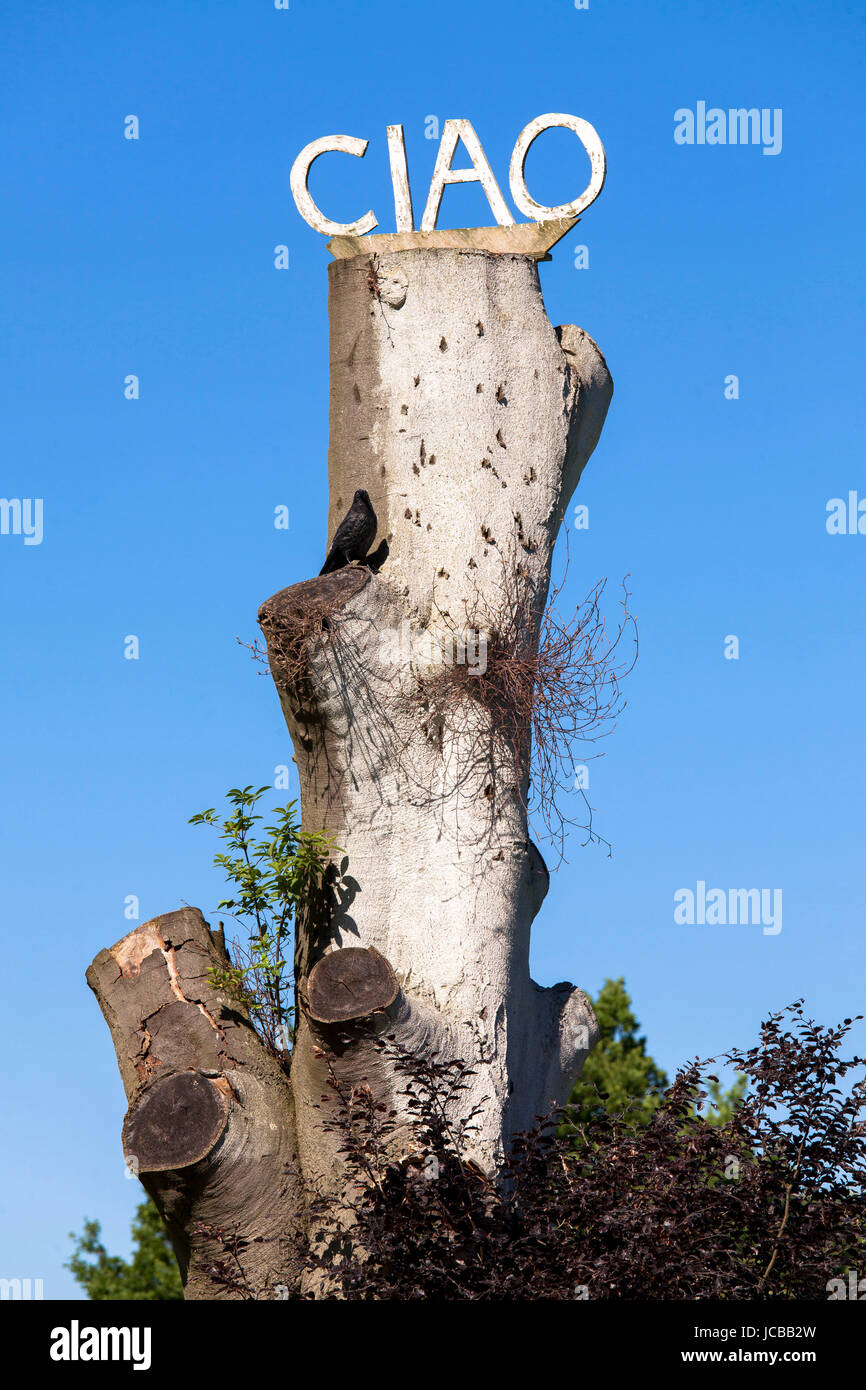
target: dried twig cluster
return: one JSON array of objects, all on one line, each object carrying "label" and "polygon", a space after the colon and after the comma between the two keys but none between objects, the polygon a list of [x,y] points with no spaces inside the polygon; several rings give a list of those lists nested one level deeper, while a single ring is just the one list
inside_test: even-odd
[{"label": "dried twig cluster", "polygon": [[309,592],[313,584],[307,584],[303,603],[282,610],[278,616],[264,611],[261,618],[261,624],[267,640],[267,648],[260,647],[258,640],[241,644],[249,649],[253,658],[267,665],[269,652],[271,669],[280,682],[289,688],[298,687],[309,673],[310,655],[307,642],[312,637],[328,633],[333,641],[336,637],[339,621],[338,611],[343,597],[331,587],[320,594]]},{"label": "dried twig cluster", "polygon": [[[473,754],[486,757],[540,819],[544,836],[555,844],[562,859],[567,827],[581,825],[590,840],[607,843],[593,828],[591,805],[574,775],[575,746],[591,744],[611,733],[625,705],[620,686],[638,658],[636,624],[628,608],[629,592],[623,580],[622,617],[612,631],[601,608],[607,581],[598,581],[569,620],[563,617],[556,605],[565,582],[565,574],[542,609],[534,586],[520,562],[502,560],[502,579],[493,597],[479,593],[467,607],[465,628],[474,629],[484,637],[486,661],[474,667],[457,661],[420,681],[420,693],[430,713],[445,722],[467,698],[488,711],[490,717],[480,739],[502,740],[508,754],[504,763],[476,745]],[[586,820],[569,809],[575,791],[582,797]],[[627,632],[634,636],[633,650],[622,650]]]}]

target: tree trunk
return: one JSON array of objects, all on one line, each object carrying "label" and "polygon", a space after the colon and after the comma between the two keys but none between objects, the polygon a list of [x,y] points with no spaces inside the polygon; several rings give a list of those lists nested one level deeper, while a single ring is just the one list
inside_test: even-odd
[{"label": "tree trunk", "polygon": [[122,1131],[126,1163],[139,1178],[166,1220],[188,1299],[288,1297],[299,1289],[299,1233],[303,1230],[304,1205],[297,1157],[292,1089],[281,1068],[257,1038],[246,1012],[209,983],[209,970],[227,965],[221,933],[211,933],[198,909],[186,908],[148,921],[95,958],[86,975],[109,1025],[129,1106]]},{"label": "tree trunk", "polygon": [[[548,872],[527,828],[528,746],[514,741],[500,707],[474,699],[471,678],[454,686],[454,660],[472,664],[460,642],[469,634],[478,666],[517,590],[529,596],[521,640],[534,647],[547,594],[554,542],[573,490],[599,437],[613,386],[594,340],[572,325],[554,330],[545,314],[535,257],[475,250],[406,250],[334,261],[330,267],[331,380],[329,538],[360,487],[368,491],[380,523],[375,561],[295,584],[264,603],[259,616],[298,767],[304,830],[328,832],[343,851],[333,869],[331,913],[297,924],[298,1025],[289,1081],[224,999],[210,998],[200,965],[218,949],[193,910],[154,920],[96,959],[89,975],[112,1029],[131,1106],[125,1132],[147,1157],[145,1183],[174,1221],[187,1264],[197,1269],[193,1223],[238,1227],[261,1257],[253,1282],[258,1290],[297,1286],[290,1239],[310,1198],[343,1192],[346,1177],[336,1138],[323,1127],[321,1103],[330,1052],[341,1081],[365,1081],[401,1114],[400,1081],[370,1032],[394,1038],[394,1047],[473,1065],[455,1120],[477,1110],[471,1157],[491,1170],[512,1136],[566,1097],[598,1032],[587,996],[567,983],[543,990],[529,978],[529,930],[548,888]],[[160,1124],[148,1130],[145,1107],[167,1073],[205,1078],[201,1087],[165,1095],[184,1117],[179,1158]],[[174,980],[168,952],[183,927],[180,960],[196,952],[195,992]],[[197,1272],[187,1285],[187,1297],[222,1297],[227,1290]],[[152,1026],[167,1014],[171,1047],[164,1057]]]}]

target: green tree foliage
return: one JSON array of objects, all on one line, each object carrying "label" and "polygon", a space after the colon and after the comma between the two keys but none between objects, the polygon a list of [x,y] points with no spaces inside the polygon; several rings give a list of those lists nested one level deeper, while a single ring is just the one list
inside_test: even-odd
[{"label": "green tree foliage", "polygon": [[[622,977],[616,980],[607,979],[593,1005],[600,1028],[600,1040],[587,1059],[569,1100],[569,1114],[573,1125],[588,1125],[604,1111],[611,1115],[627,1112],[631,1122],[640,1128],[647,1125],[669,1085],[668,1077],[647,1052],[645,1038],[638,1033],[640,1025],[632,1009],[632,1002]],[[712,1079],[707,1083],[708,1105],[702,1115],[710,1125],[718,1126],[728,1122],[745,1094],[747,1078],[739,1073],[730,1089],[723,1090],[719,1081]]]},{"label": "green tree foliage", "polygon": [[635,1124],[646,1125],[669,1084],[667,1076],[647,1053],[645,1037],[638,1035],[639,1023],[633,1012],[624,980],[621,976],[618,980],[607,979],[593,1005],[600,1028],[600,1040],[588,1057],[569,1099],[570,1115],[576,1125],[590,1124],[602,1109],[612,1114],[628,1109]]},{"label": "green tree foliage", "polygon": [[178,1300],[183,1298],[181,1281],[173,1251],[162,1220],[155,1205],[148,1198],[138,1206],[132,1224],[133,1255],[129,1261],[109,1255],[101,1239],[101,1226],[98,1221],[85,1220],[83,1235],[69,1235],[75,1242],[75,1251],[65,1265],[91,1300]]}]

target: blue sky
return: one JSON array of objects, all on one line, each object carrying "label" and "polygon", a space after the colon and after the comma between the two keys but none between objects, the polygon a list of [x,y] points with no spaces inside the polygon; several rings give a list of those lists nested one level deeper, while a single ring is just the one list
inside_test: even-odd
[{"label": "blue sky", "polygon": [[[124,900],[138,894],[141,921],[189,901],[209,912],[221,895],[210,835],[186,820],[237,783],[268,784],[291,751],[273,687],[234,639],[253,639],[258,603],[281,587],[317,572],[327,544],[327,250],[292,205],[288,169],[305,143],[333,131],[369,138],[366,158],[320,160],[310,186],[331,217],[349,220],[374,205],[382,233],[394,227],[384,128],[402,122],[419,218],[438,146],[424,137],[426,117],[471,119],[507,198],[509,153],[522,126],[541,112],[570,111],[595,125],[608,153],[607,187],[540,273],[551,322],[578,322],[602,345],[616,384],[607,425],[575,499],[589,506],[590,529],[573,535],[566,598],[575,603],[603,575],[611,592],[628,572],[641,652],[620,725],[591,769],[591,801],[614,854],[573,841],[534,929],[533,974],[543,984],[567,978],[594,992],[606,977],[624,975],[654,1056],[663,1067],[753,1041],[760,1017],[801,995],[824,1023],[862,1010],[866,932],[863,892],[866,535],[827,535],[826,502],[865,488],[862,365],[864,205],[861,175],[864,15],[855,4],[731,0],[723,5],[607,0],[417,6],[294,0],[286,13],[267,0],[146,0],[134,6],[50,0],[4,13],[2,250],[6,284],[2,496],[44,499],[43,543],[0,535],[0,601],[4,634],[2,826],[4,1133],[0,1139],[2,1276],[43,1277],[46,1297],[73,1296],[66,1233],[97,1215],[110,1249],[125,1254],[138,1184],[125,1180],[119,1143],[124,1100],[108,1033],[83,977],[92,956],[128,931]],[[783,889],[783,930],[675,924],[673,894],[697,884]],[[697,105],[782,109],[783,149],[675,144],[674,112]],[[526,165],[533,196],[553,204],[577,195],[587,173],[573,137],[559,130],[539,139]],[[477,187],[447,188],[439,225],[468,226],[493,220]],[[124,660],[125,635],[140,637],[140,660]],[[274,246],[290,246],[290,269],[274,269]],[[140,117],[140,140],[123,139],[126,115]],[[277,505],[290,506],[290,530],[273,529]],[[140,399],[124,400],[124,377],[140,377]],[[589,269],[575,269],[574,245],[589,246]],[[739,636],[739,660],[724,659],[727,635]],[[739,399],[724,396],[728,375],[739,377]]]}]

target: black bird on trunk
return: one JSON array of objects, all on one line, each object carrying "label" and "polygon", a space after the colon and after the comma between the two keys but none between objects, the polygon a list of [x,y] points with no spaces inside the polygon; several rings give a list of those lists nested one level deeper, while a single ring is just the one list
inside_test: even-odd
[{"label": "black bird on trunk", "polygon": [[355,492],[352,504],[336,531],[320,575],[324,575],[346,566],[353,560],[364,560],[376,535],[378,521],[366,490],[360,489]]}]

